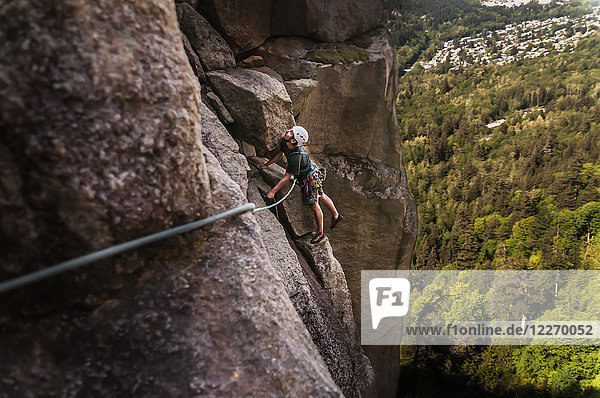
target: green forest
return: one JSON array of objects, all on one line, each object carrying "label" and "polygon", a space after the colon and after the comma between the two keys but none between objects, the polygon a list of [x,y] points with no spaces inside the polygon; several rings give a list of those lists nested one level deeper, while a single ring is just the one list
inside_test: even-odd
[{"label": "green forest", "polygon": [[[429,60],[444,41],[502,27],[507,23],[566,15],[579,16],[590,12],[589,4],[574,1],[563,4],[542,5],[531,3],[516,8],[484,7],[473,1],[455,0],[441,2],[388,0],[385,5],[401,71],[398,116],[409,188],[417,203],[419,231],[413,261],[413,269],[600,269],[600,57],[600,35],[595,33],[581,40],[573,52],[552,52],[544,57],[520,60],[506,65],[473,65],[453,70],[446,63],[426,71],[415,60]],[[405,396],[470,396],[474,394],[498,397],[559,397],[600,396],[600,351],[596,347],[558,346],[488,346],[404,347],[401,377]]]},{"label": "green forest", "polygon": [[[503,66],[475,66],[459,72],[410,73],[403,78],[398,102],[405,164],[411,191],[418,203],[420,238],[414,260],[415,268],[451,267],[529,269],[596,269],[600,267],[600,96],[600,38],[596,35],[580,43],[575,53],[560,54]],[[502,125],[492,129],[485,126],[498,119],[506,119]]]}]

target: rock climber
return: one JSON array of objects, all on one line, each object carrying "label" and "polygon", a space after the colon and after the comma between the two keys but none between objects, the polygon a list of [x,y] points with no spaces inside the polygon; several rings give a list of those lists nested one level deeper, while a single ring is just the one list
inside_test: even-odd
[{"label": "rock climber", "polygon": [[275,195],[290,179],[292,175],[295,177],[302,189],[302,200],[305,205],[310,205],[316,219],[318,227],[318,231],[311,240],[311,244],[316,244],[322,241],[325,237],[323,229],[323,214],[319,202],[320,198],[327,208],[331,211],[332,215],[330,230],[333,230],[338,223],[343,220],[343,216],[338,212],[332,200],[323,192],[323,182],[325,178],[325,169],[319,168],[310,160],[309,156],[303,146],[308,140],[308,133],[305,128],[299,126],[295,126],[287,130],[280,141],[278,152],[274,155],[264,164],[257,165],[259,169],[263,169],[280,160],[285,153],[287,161],[286,172],[284,176],[268,194],[267,198],[274,199]]}]

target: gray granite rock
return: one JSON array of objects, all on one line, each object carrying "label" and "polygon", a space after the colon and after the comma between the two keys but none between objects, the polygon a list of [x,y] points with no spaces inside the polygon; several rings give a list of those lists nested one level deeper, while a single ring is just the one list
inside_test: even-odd
[{"label": "gray granite rock", "polygon": [[[0,41],[1,111],[0,160],[3,172],[0,176],[1,246],[0,279],[11,277],[117,243],[230,209],[246,202],[245,195],[201,141],[201,100],[199,83],[187,62],[172,1],[152,0],[136,3],[117,1],[50,3],[23,0],[0,7],[0,37],[5,39],[11,31],[23,33]],[[0,351],[6,359],[0,362],[0,396],[118,396],[139,397],[193,396],[342,397],[303,322],[294,309],[260,239],[254,216],[246,214],[221,221],[204,229],[137,250],[48,280],[3,297],[0,307]]]},{"label": "gray granite rock", "polygon": [[218,160],[223,169],[240,188],[242,192],[246,193],[248,181],[247,178],[247,173],[250,169],[246,159],[239,151],[238,145],[230,135],[227,130],[211,110],[203,104],[201,111],[202,141],[204,145]]}]

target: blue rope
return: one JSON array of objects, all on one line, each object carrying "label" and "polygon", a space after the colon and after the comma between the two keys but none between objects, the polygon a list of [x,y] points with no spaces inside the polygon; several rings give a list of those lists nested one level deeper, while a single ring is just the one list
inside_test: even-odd
[{"label": "blue rope", "polygon": [[257,209],[254,203],[249,203],[244,205],[207,218],[163,231],[92,253],[37,271],[0,283],[0,294],[76,268],[89,264],[93,262],[113,256],[126,251],[193,230],[225,218],[250,211],[255,212],[271,208],[279,204],[289,196],[296,183],[295,179],[292,186],[286,195],[279,201],[271,205]]},{"label": "blue rope", "polygon": [[256,207],[254,203],[249,203],[244,205],[210,217],[177,227],[121,244],[86,255],[13,279],[0,283],[0,294],[49,277],[58,274],[89,264],[144,245],[184,233],[228,217],[250,211],[254,211]]},{"label": "blue rope", "polygon": [[292,186],[285,196],[281,199],[275,203],[272,204],[268,206],[263,207],[253,210],[253,212],[256,212],[268,209],[273,207],[276,206],[282,202],[289,196],[293,189],[296,183],[296,180],[294,179]]},{"label": "blue rope", "polygon": [[38,281],[94,262],[106,258],[114,256],[125,251],[134,249],[141,246],[187,232],[188,232],[220,220],[224,218],[251,211],[255,213],[258,211],[265,210],[278,205],[288,197],[296,185],[296,179],[286,195],[277,202],[269,206],[262,207],[257,209],[255,203],[249,203],[210,217],[173,228],[114,246],[92,253],[37,271],[12,279],[0,283],[0,294]]}]

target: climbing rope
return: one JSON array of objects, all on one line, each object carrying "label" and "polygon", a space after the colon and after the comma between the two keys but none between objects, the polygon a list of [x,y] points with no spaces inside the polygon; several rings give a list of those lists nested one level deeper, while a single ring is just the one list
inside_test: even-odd
[{"label": "climbing rope", "polygon": [[268,209],[278,205],[279,204],[285,200],[290,194],[295,186],[296,182],[295,178],[292,185],[292,186],[285,196],[277,202],[265,207],[263,207],[253,210],[253,212],[256,212]]},{"label": "climbing rope", "polygon": [[0,294],[76,268],[87,265],[99,260],[111,257],[123,252],[130,250],[161,240],[194,230],[203,226],[213,223],[222,219],[250,211],[253,213],[271,208],[279,204],[289,196],[297,182],[294,180],[292,186],[286,195],[279,201],[271,205],[257,209],[255,203],[249,203],[204,219],[199,220],[127,242],[98,251],[34,272],[0,283]]}]

